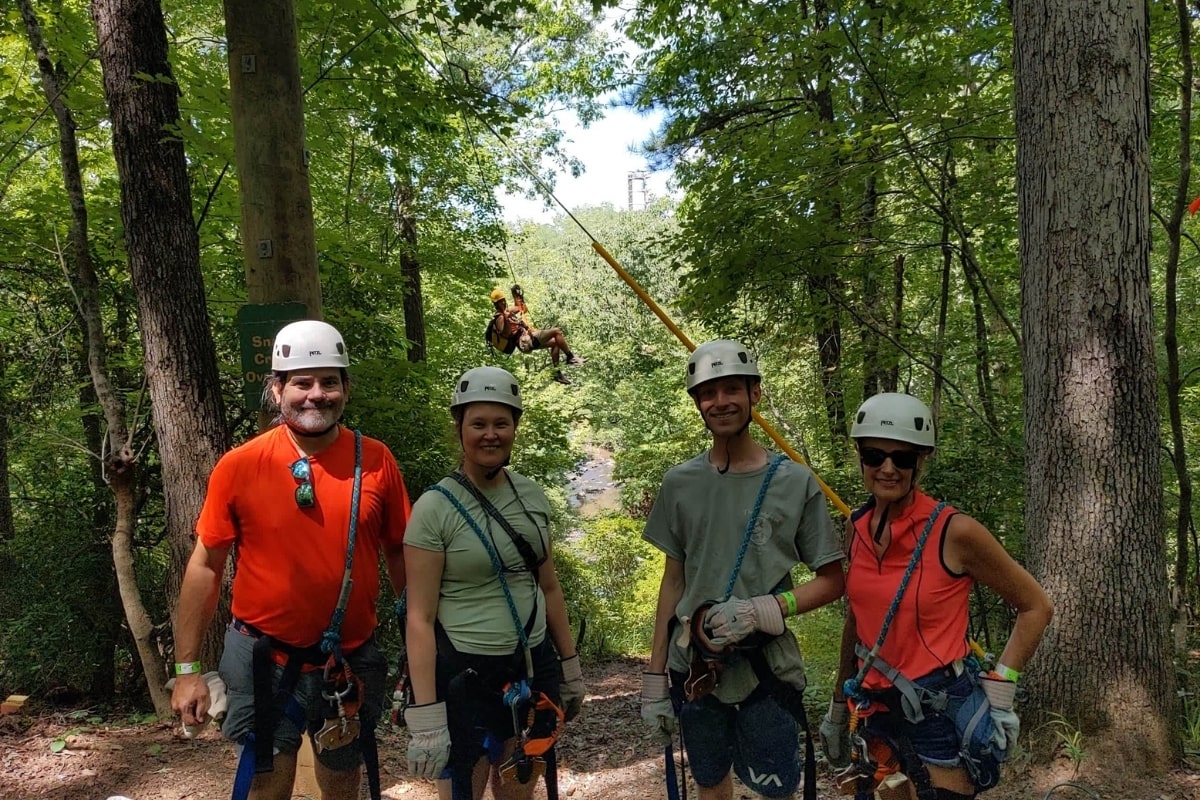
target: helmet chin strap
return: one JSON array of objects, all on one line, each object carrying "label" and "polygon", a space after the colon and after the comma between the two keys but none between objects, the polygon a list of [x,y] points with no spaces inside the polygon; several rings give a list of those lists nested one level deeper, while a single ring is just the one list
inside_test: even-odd
[{"label": "helmet chin strap", "polygon": [[[718,474],[723,475],[727,474],[731,466],[731,459],[730,442],[738,437],[747,430],[752,420],[752,415],[748,414],[745,422],[735,433],[728,437],[725,437],[723,442],[726,456],[726,460],[724,468],[718,467]],[[705,426],[712,434],[713,432],[707,420],[705,420]],[[714,439],[716,438],[714,433]]]},{"label": "helmet chin strap", "polygon": [[485,471],[485,478],[490,481],[498,475],[504,468],[510,464],[510,458],[506,457],[502,463],[493,469]]},{"label": "helmet chin strap", "polygon": [[880,509],[879,520],[873,535],[873,540],[876,545],[880,544],[882,538],[883,530],[887,522],[890,509],[897,504],[902,502],[909,497],[915,488],[916,481],[919,474],[919,468],[914,468],[910,479],[908,488],[904,494],[895,502],[886,504]]}]

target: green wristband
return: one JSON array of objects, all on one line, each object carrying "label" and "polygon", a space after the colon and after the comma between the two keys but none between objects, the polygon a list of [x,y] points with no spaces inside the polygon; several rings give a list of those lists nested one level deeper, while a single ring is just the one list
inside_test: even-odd
[{"label": "green wristband", "polygon": [[797,614],[797,606],[795,597],[792,591],[788,590],[780,595],[783,599],[787,608],[787,616],[793,616]]},{"label": "green wristband", "polygon": [[190,662],[176,662],[174,666],[174,672],[176,676],[198,674],[203,672],[202,664],[198,661]]},{"label": "green wristband", "polygon": [[994,671],[1000,678],[1014,683],[1018,682],[1020,675],[1019,671],[1002,664],[997,664]]}]

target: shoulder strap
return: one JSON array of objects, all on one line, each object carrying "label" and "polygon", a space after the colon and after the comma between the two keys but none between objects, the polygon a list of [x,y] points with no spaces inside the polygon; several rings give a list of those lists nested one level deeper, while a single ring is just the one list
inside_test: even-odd
[{"label": "shoulder strap", "polygon": [[346,557],[342,583],[336,606],[329,625],[323,634],[320,645],[322,652],[333,655],[340,660],[340,628],[343,622],[352,587],[352,571],[361,493],[362,473],[362,433],[355,429],[355,462]]},{"label": "shoulder strap", "polygon": [[919,537],[912,556],[900,583],[896,594],[886,614],[876,643],[867,654],[856,676],[846,681],[843,692],[848,696],[857,698],[860,693],[862,681],[876,659],[889,631],[890,626],[917,565],[920,561],[925,545],[937,519],[946,506],[946,502],[940,502],[933,511]]},{"label": "shoulder strap", "polygon": [[510,588],[504,574],[504,568],[496,551],[477,523],[458,499],[447,488],[435,483],[428,490],[436,491],[446,497],[476,535],[490,558],[506,600],[518,635],[519,643],[525,655],[527,673],[531,678],[533,674],[528,636],[532,629],[537,610],[537,587],[535,582],[535,601],[530,620],[522,626]]},{"label": "shoulder strap", "polygon": [[732,594],[735,583],[741,569],[744,557],[758,520],[768,487],[779,466],[787,457],[782,454],[777,454],[771,461],[760,488],[756,501],[749,518],[733,569],[722,597],[722,602],[728,599]]},{"label": "shoulder strap", "polygon": [[536,582],[538,578],[539,567],[545,560],[545,555],[539,559],[529,542],[515,530],[511,524],[465,475],[456,470],[448,476],[454,480],[466,489],[479,504],[487,515],[497,522],[513,542],[530,572],[532,573]]}]

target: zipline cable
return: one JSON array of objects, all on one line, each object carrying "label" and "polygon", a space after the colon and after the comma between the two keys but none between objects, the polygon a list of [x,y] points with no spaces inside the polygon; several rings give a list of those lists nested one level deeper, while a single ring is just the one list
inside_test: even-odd
[{"label": "zipline cable", "polygon": [[[485,118],[478,116],[478,120],[517,162],[546,196],[560,208],[590,240],[593,249],[634,292],[641,301],[650,309],[690,352],[695,350],[696,345],[603,246],[561,200],[529,164]],[[756,410],[751,408],[752,418],[776,445],[792,460],[809,468],[825,495],[844,516],[849,517],[850,508],[831,487],[820,478],[807,462]],[[385,13],[375,0],[369,0],[393,29],[415,49],[437,74],[445,80],[446,76],[420,49],[412,39]],[[460,65],[465,80],[469,81],[469,76]]]}]

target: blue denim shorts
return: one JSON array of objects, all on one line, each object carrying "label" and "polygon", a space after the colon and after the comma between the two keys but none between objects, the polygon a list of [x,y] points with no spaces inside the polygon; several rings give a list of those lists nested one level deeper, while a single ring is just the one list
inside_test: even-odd
[{"label": "blue denim shorts", "polygon": [[[999,765],[1004,755],[992,752],[990,741],[993,724],[989,715],[978,706],[984,701],[981,688],[967,669],[960,672],[948,667],[913,681],[919,686],[932,691],[945,692],[947,702],[944,710],[935,710],[926,705],[922,707],[924,718],[920,723],[912,723],[904,716],[898,690],[894,689],[870,693],[871,699],[886,706],[888,711],[878,711],[865,718],[864,729],[869,734],[882,735],[894,743],[906,738],[922,762],[941,767],[967,769],[979,790],[995,786],[999,779]],[[969,760],[963,763],[965,719],[972,716],[977,709],[982,719],[969,744]]]},{"label": "blue denim shorts", "polygon": [[679,718],[693,777],[699,786],[708,788],[720,784],[732,767],[740,780],[758,794],[770,798],[787,798],[794,793],[800,782],[799,729],[794,717],[763,689],[757,687],[744,702],[726,705],[710,694],[690,703],[683,703]]},{"label": "blue denim shorts", "polygon": [[[253,654],[254,638],[231,627],[226,630],[219,670],[227,688],[228,708],[221,732],[235,742],[254,730]],[[359,711],[359,717],[363,732],[374,729],[380,719],[385,693],[387,661],[371,639],[347,657],[354,674],[365,682],[365,691]],[[325,704],[321,697],[322,671],[301,672],[292,694],[299,706],[305,710],[306,726],[311,736],[325,724],[323,713]],[[361,733],[359,738],[343,747],[314,754],[316,759],[331,770],[342,771],[356,768],[361,761]],[[277,722],[274,734],[274,749],[279,753],[292,756],[299,751],[302,733],[281,709],[277,708]],[[272,687],[277,687],[284,668],[276,664],[272,680]]]}]

